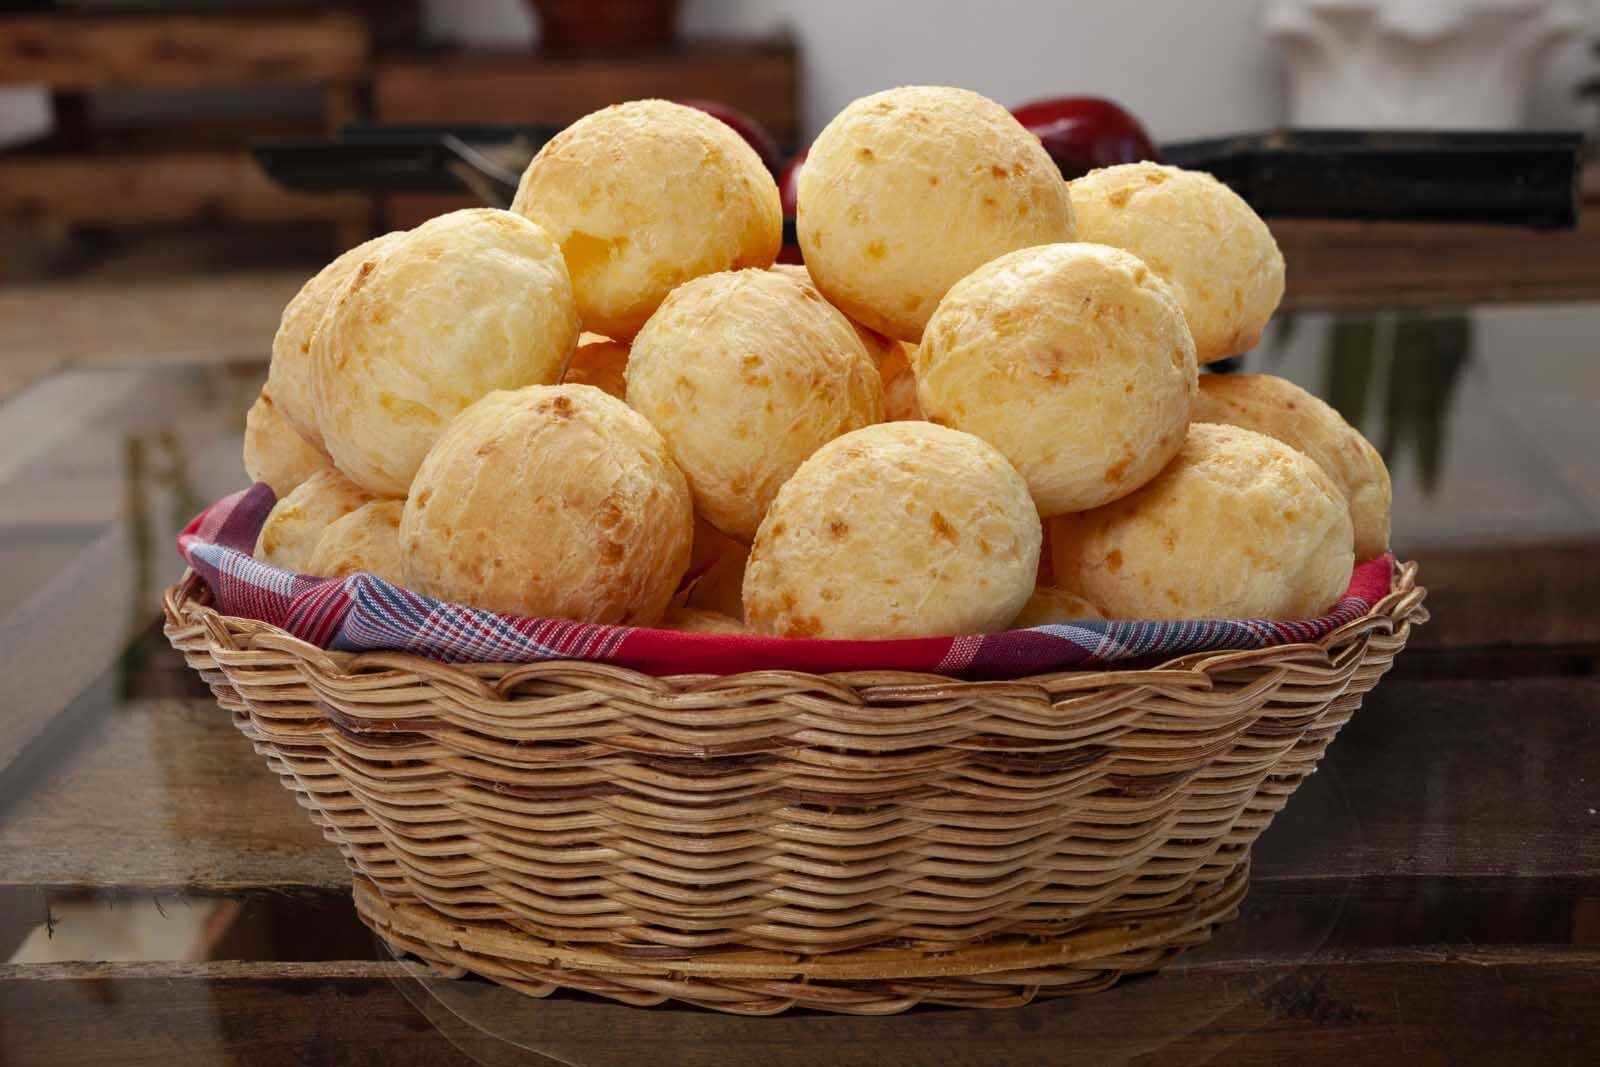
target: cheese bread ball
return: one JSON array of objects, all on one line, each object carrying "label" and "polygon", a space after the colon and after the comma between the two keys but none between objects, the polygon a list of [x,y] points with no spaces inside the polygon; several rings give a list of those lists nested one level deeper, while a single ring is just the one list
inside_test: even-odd
[{"label": "cheese bread ball", "polygon": [[875,367],[845,316],[822,299],[815,289],[786,276],[762,269],[701,276],[675,290],[634,340],[627,370],[627,400],[660,431],[692,487],[698,512],[725,534],[748,542],[781,484],[820,446],[843,433],[883,419],[882,385]]},{"label": "cheese bread ball", "polygon": [[1254,347],[1284,293],[1285,262],[1268,227],[1241,197],[1210,175],[1144,161],[1098,169],[1069,183],[1079,240],[1108,244],[1135,253],[1172,286],[1187,319],[1201,363],[1213,362]]},{"label": "cheese bread ball", "polygon": [[276,567],[299,573],[310,573],[311,558],[320,537],[332,522],[371,502],[374,498],[333,467],[326,467],[308,478],[275,504],[262,526],[254,551],[255,558]]},{"label": "cheese bread ball", "polygon": [[558,248],[536,225],[514,213],[490,209],[469,209],[438,216],[364,260],[331,304],[313,339],[315,405],[326,446],[337,467],[375,495],[403,497],[424,455],[448,423],[467,406],[491,391],[560,381],[579,333],[570,283]]},{"label": "cheese bread ball", "polygon": [[280,499],[310,476],[328,465],[327,458],[307,441],[293,428],[273,401],[267,389],[263,388],[246,415],[243,448],[243,464],[251,482],[267,482]]},{"label": "cheese bread ball", "polygon": [[1004,629],[1032,594],[1042,534],[1025,482],[998,451],[972,435],[924,422],[882,423],[849,433],[820,448],[783,486],[758,531],[746,569],[743,591],[745,621],[758,633],[780,636],[871,639],[975,633]]},{"label": "cheese bread ball", "polygon": [[750,629],[737,619],[716,611],[691,607],[686,607],[670,612],[660,625],[664,629],[683,632],[729,634],[748,634]]},{"label": "cheese bread ball", "polygon": [[916,381],[911,365],[917,346],[904,342],[892,342],[893,348],[878,365],[884,393],[886,421],[924,420],[925,416],[918,401]]},{"label": "cheese bread ball", "polygon": [[1204,375],[1200,377],[1198,393],[1191,414],[1192,421],[1233,425],[1266,434],[1306,454],[1329,475],[1347,500],[1354,530],[1354,549],[1357,560],[1368,560],[1387,550],[1390,528],[1391,483],[1384,461],[1375,448],[1331,406],[1285,379],[1270,375]]},{"label": "cheese bread ball", "polygon": [[693,516],[688,488],[658,433],[626,404],[589,385],[557,385],[491,393],[458,416],[428,454],[407,497],[399,533],[406,586],[427,595],[498,611],[599,622],[649,625],[661,616],[689,561]]},{"label": "cheese bread ball", "polygon": [[997,103],[965,89],[905,86],[854,100],[829,123],[813,144],[798,178],[797,233],[807,268],[828,299],[853,319],[894,339],[916,341],[949,286],[993,258],[1022,247],[1074,240],[1073,206],[1059,171],[1038,140]]},{"label": "cheese bread ball", "polygon": [[584,327],[617,340],[631,339],[671,290],[696,276],[733,269],[770,266],[781,248],[782,212],[776,183],[756,152],[729,126],[700,110],[661,100],[642,100],[609,107],[586,116],[557,135],[532,160],[523,175],[512,208],[539,223],[563,249]]},{"label": "cheese bread ball", "polygon": [[1051,519],[1052,560],[1058,586],[1083,595],[1114,619],[1302,619],[1324,614],[1348,587],[1354,563],[1352,527],[1346,502],[1329,476],[1305,455],[1265,435],[1230,426],[1193,423],[1178,456],[1151,482],[1131,495],[1097,510]]},{"label": "cheese bread ball", "polygon": [[[849,322],[874,362],[881,365],[882,361],[890,356],[891,351],[900,344],[853,320]],[[770,270],[784,275],[813,289],[822,295],[806,268],[803,264],[778,263],[772,266]]]},{"label": "cheese bread ball", "polygon": [[399,549],[399,527],[405,502],[397,500],[375,500],[331,522],[317,540],[307,567],[308,573],[326,577],[343,577],[360,572],[372,574],[396,584],[404,584]]},{"label": "cheese bread ball", "polygon": [[319,450],[325,449],[313,402],[311,341],[331,301],[359,265],[404,235],[402,230],[375,238],[344,252],[306,282],[285,308],[273,340],[267,390],[273,394],[284,416],[303,438]]},{"label": "cheese bread ball", "polygon": [[1000,450],[1025,478],[1043,516],[1090,509],[1127,494],[1153,477],[1181,447],[1197,382],[1194,348],[1181,312],[1167,285],[1134,255],[1102,245],[1075,243],[1038,246],[999,257],[958,282],[941,302],[912,358],[919,402],[928,419],[978,435]]},{"label": "cheese bread ball", "polygon": [[1104,619],[1104,617],[1095,606],[1079,595],[1056,587],[1042,586],[1036,588],[1010,626],[1011,629],[1024,629],[1038,626]]},{"label": "cheese bread ball", "polygon": [[618,399],[625,398],[625,369],[629,356],[629,345],[596,335],[583,334],[563,377],[565,383],[591,385]]}]

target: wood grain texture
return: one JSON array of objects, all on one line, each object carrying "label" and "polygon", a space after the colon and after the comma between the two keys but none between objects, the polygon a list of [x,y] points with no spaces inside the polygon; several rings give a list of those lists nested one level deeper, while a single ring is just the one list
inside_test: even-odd
[{"label": "wood grain texture", "polygon": [[1433,621],[1414,638],[1413,649],[1465,649],[1499,647],[1600,645],[1600,543],[1563,543],[1487,548],[1431,549],[1421,553],[1421,562],[1429,584]]},{"label": "wood grain texture", "polygon": [[[1256,853],[1254,882],[1391,877],[1600,879],[1600,819],[1589,812],[1600,800],[1600,680],[1557,678],[1496,682],[1387,682],[1374,692],[1332,745],[1320,773],[1312,776],[1263,837]],[[14,810],[0,814],[0,852],[15,858],[0,871],[0,884],[153,888],[262,885],[345,888],[349,881],[343,864],[212,701],[145,702],[115,713]]]},{"label": "wood grain texture", "polygon": [[[1384,950],[1301,962],[1268,957],[1181,966],[1108,995],[1001,1012],[926,1011],[882,1019],[800,1016],[748,1020],[688,1011],[653,1012],[570,1000],[512,1002],[492,1020],[503,1030],[570,1062],[679,1065],[764,1064],[1031,1064],[1060,1062],[1067,1046],[1074,1062],[1282,1064],[1449,1063],[1576,1063],[1600,1038],[1600,1016],[1589,1009],[1600,988],[1600,953],[1592,949]],[[540,1064],[552,1061],[491,1040],[435,1006],[426,1017],[398,984],[410,981],[394,963],[212,964],[76,964],[0,969],[0,1057],[9,1063],[100,1064],[113,1049],[118,1063],[276,1062],[442,1064],[478,1062]],[[407,987],[426,1006],[426,993]]]},{"label": "wood grain texture", "polygon": [[26,795],[0,814],[0,886],[234,889],[255,886],[348,888],[349,878],[345,865],[212,700],[159,700],[116,707],[89,724],[79,744]]},{"label": "wood grain texture", "polygon": [[1600,184],[1591,174],[1577,229],[1566,231],[1536,231],[1496,226],[1291,219],[1272,219],[1269,224],[1283,252],[1287,267],[1286,308],[1326,309],[1445,306],[1512,301],[1564,301],[1600,299]]},{"label": "wood grain texture", "polygon": [[781,143],[791,143],[797,135],[797,53],[792,45],[782,41],[763,44],[700,44],[643,54],[571,57],[522,53],[463,53],[439,57],[385,59],[377,64],[373,77],[374,116],[382,122],[461,122],[565,124],[606,105],[647,97],[714,99],[746,111],[768,128]]},{"label": "wood grain texture", "polygon": [[11,14],[0,18],[0,84],[37,84],[60,90],[120,88],[198,88],[268,84],[313,84],[361,79],[369,61],[366,21],[347,11],[305,11],[292,13],[232,12],[173,14]]},{"label": "wood grain texture", "polygon": [[[1414,877],[1600,878],[1600,713],[1600,678],[1556,678],[1507,681],[1384,681],[1331,745],[1325,764],[1278,817],[1256,853],[1255,881],[1283,879]],[[1325,846],[1333,836],[1350,843],[1336,851]]]},{"label": "wood grain texture", "polygon": [[289,191],[269,179],[244,149],[199,152],[133,153],[94,155],[11,155],[0,159],[0,221],[27,222],[46,220],[60,224],[115,223],[215,224],[220,222],[367,221],[373,211],[369,198],[354,194],[318,194]]}]

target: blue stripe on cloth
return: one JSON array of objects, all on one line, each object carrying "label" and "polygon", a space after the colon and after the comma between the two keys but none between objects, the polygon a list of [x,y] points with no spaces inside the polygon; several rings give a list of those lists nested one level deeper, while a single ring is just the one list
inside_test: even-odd
[{"label": "blue stripe on cloth", "polygon": [[[219,611],[278,625],[312,644],[347,652],[386,650],[411,652],[443,660],[525,662],[549,659],[624,660],[645,644],[654,663],[672,662],[693,673],[730,661],[730,644],[766,639],[662,632],[566,620],[521,617],[437,601],[364,573],[336,581],[292,574],[250,558],[255,532],[273,499],[269,488],[259,485],[223,500],[196,519],[180,538],[180,550],[211,589]],[[1012,677],[1030,673],[1157,662],[1188,653],[1264,647],[1317,640],[1371,610],[1368,600],[1352,594],[1316,620],[1090,621],[1050,625],[1019,631],[938,639],[897,642],[805,642],[839,659],[830,669],[853,669],[852,656],[871,661],[877,669],[906,669],[984,677]],[[1352,582],[1352,588],[1371,589],[1374,601],[1388,586],[1392,556],[1363,563],[1362,568],[1384,568]]]},{"label": "blue stripe on cloth", "polygon": [[629,632],[628,628],[560,620],[523,618],[447,603],[405,590],[372,575],[360,574],[344,581],[352,605],[330,647],[345,651],[391,649],[425,655],[450,662],[473,661],[529,662],[547,659],[602,658],[613,653]]}]

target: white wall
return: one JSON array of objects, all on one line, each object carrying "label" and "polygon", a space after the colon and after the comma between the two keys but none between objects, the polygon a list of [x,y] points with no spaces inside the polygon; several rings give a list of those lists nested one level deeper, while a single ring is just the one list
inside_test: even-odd
[{"label": "white wall", "polygon": [[1108,96],[1131,108],[1160,140],[1261,128],[1279,119],[1282,99],[1275,51],[1255,28],[1257,4],[1244,0],[1105,0],[1094,2],[926,0],[685,0],[683,30],[689,34],[760,33],[788,27],[800,45],[803,67],[803,121],[811,134],[852,99],[876,90],[903,84],[949,84],[974,89],[1010,107],[1039,96],[1083,94]]}]

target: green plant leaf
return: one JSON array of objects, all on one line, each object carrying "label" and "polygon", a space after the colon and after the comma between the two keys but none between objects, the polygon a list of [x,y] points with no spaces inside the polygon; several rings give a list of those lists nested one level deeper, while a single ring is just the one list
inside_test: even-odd
[{"label": "green plant leaf", "polygon": [[1324,370],[1323,398],[1353,425],[1359,428],[1363,425],[1378,363],[1376,348],[1377,342],[1377,320],[1372,316],[1342,317],[1333,318],[1329,325]]}]

